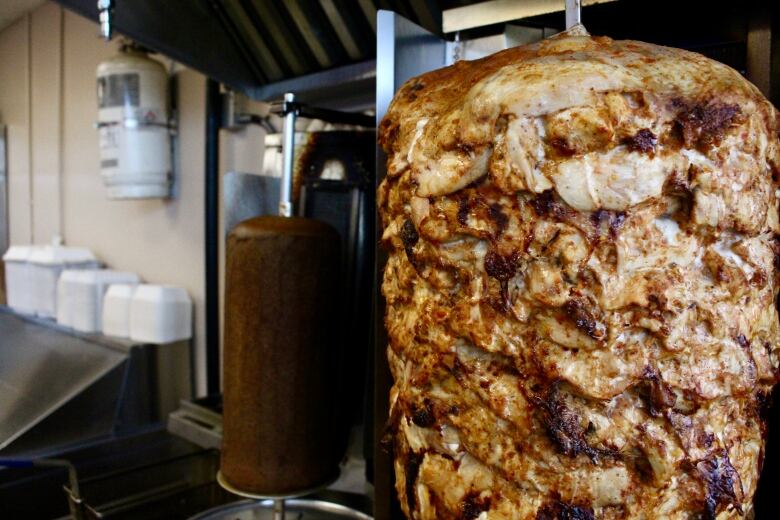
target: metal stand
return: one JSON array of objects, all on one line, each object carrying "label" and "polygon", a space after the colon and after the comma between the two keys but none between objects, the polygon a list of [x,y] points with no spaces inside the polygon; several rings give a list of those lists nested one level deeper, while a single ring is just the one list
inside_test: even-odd
[{"label": "metal stand", "polygon": [[226,481],[221,471],[217,471],[217,481],[222,488],[231,493],[247,498],[258,500],[273,500],[273,520],[284,520],[286,508],[285,500],[305,496],[321,490],[327,487],[335,481],[339,476],[338,472],[330,479],[320,485],[309,489],[301,490],[291,494],[281,495],[261,495],[241,490],[236,488]]},{"label": "metal stand", "polygon": [[273,505],[273,520],[284,520],[285,516],[285,499],[275,499]]}]

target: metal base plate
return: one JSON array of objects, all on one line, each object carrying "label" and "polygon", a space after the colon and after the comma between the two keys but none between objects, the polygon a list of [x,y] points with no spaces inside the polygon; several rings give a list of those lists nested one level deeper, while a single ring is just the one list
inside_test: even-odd
[{"label": "metal base plate", "polygon": [[[373,520],[372,516],[347,506],[333,502],[317,499],[292,499],[286,502],[289,518],[304,520],[335,520],[340,519]],[[272,520],[273,501],[267,500],[258,502],[248,500],[217,507],[190,518],[192,520]]]},{"label": "metal base plate", "polygon": [[235,487],[226,480],[220,470],[217,474],[217,481],[222,488],[231,493],[244,497],[256,500],[275,499],[287,499],[305,496],[326,488],[338,479],[339,475],[338,469],[335,474],[320,485],[311,488],[298,491],[289,494],[273,495],[271,494],[261,495],[241,490]]}]

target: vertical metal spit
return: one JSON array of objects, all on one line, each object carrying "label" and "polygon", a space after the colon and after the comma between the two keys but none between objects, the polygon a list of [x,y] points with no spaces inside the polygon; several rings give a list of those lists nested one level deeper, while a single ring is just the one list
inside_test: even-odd
[{"label": "vertical metal spit", "polygon": [[[284,96],[283,112],[284,116],[283,143],[283,165],[280,189],[279,216],[284,217],[293,217],[293,195],[295,138],[297,111],[293,105],[295,101],[295,95],[287,92]],[[285,520],[285,498],[274,498],[273,503],[273,520]]]},{"label": "vertical metal spit", "polygon": [[569,29],[576,25],[581,23],[581,0],[565,0],[566,29]]},{"label": "vertical metal spit", "polygon": [[273,520],[284,520],[285,516],[285,499],[274,499],[273,504]]},{"label": "vertical metal spit", "polygon": [[295,128],[297,112],[292,105],[295,101],[295,97],[293,93],[286,93],[284,96],[283,112],[285,116],[283,135],[283,167],[282,171],[281,184],[279,208],[279,215],[285,217],[291,217],[293,213],[293,170],[295,139]]}]

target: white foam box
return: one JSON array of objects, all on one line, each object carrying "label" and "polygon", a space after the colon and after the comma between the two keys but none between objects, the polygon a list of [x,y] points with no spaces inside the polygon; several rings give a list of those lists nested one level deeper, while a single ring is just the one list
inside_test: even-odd
[{"label": "white foam box", "polygon": [[75,284],[80,283],[79,279],[85,276],[86,270],[64,270],[60,275],[58,280],[56,321],[60,325],[67,327],[72,328],[73,324],[73,316],[74,306],[72,302],[72,298]]},{"label": "white foam box", "polygon": [[32,306],[36,315],[46,318],[54,318],[57,314],[57,298],[58,282],[61,272],[67,269],[93,269],[98,267],[98,263],[91,251],[84,248],[51,245],[38,247],[33,251],[29,258],[30,270],[30,275],[32,283]]},{"label": "white foam box", "polygon": [[29,260],[36,246],[28,245],[14,245],[9,248],[3,256],[6,290],[7,305],[15,311],[24,314],[34,314],[33,296],[33,285]]},{"label": "white foam box", "polygon": [[137,287],[132,297],[130,309],[130,340],[138,342],[160,344],[189,339],[192,335],[192,301],[184,288],[162,285],[142,284]]},{"label": "white foam box", "polygon": [[122,338],[130,338],[130,310],[132,298],[136,288],[136,284],[113,284],[109,286],[103,300],[102,321],[102,331],[104,335]]},{"label": "white foam box", "polygon": [[128,272],[102,269],[98,270],[85,270],[83,275],[79,276],[72,285],[72,293],[68,299],[72,307],[72,329],[82,332],[93,333],[102,331],[102,315],[105,293],[111,284],[116,283],[138,284],[140,280],[137,274]]}]

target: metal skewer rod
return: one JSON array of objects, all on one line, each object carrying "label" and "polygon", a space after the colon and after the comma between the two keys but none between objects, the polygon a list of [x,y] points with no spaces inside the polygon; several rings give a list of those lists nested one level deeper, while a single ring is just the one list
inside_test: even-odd
[{"label": "metal skewer rod", "polygon": [[274,499],[273,504],[273,520],[284,520],[285,516],[285,499]]},{"label": "metal skewer rod", "polygon": [[576,25],[581,23],[581,0],[565,0],[565,5],[566,27],[567,30],[571,28]]},{"label": "metal skewer rod", "polygon": [[281,184],[279,208],[279,215],[283,217],[291,217],[293,214],[293,167],[295,143],[295,126],[297,115],[297,110],[293,105],[295,101],[295,97],[293,93],[286,93],[284,96],[284,103],[283,110],[285,119],[284,123],[283,138],[283,167],[282,171]]}]

